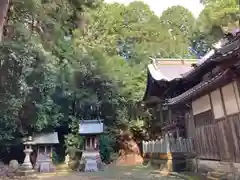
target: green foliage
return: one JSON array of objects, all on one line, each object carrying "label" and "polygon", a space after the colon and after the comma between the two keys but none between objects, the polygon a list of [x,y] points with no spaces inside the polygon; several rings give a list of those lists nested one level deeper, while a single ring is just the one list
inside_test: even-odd
[{"label": "green foliage", "polygon": [[84,137],[80,136],[79,133],[79,120],[74,117],[69,117],[72,119],[69,119],[69,129],[71,129],[71,133],[70,133],[65,137],[66,153],[70,155],[70,157],[74,159],[77,155],[78,151],[83,149],[84,141]]},{"label": "green foliage", "polygon": [[[148,6],[141,2],[134,2],[126,6],[119,4],[104,4],[95,11],[91,11],[87,13],[86,18],[89,17],[89,23],[85,26],[86,30],[83,37],[82,35],[82,31],[75,31],[75,42],[77,47],[84,48],[87,42],[89,47],[96,47],[111,56],[118,55],[124,56],[131,63],[137,64],[141,63],[147,65],[149,56],[156,57],[163,57],[167,58],[176,57],[189,57],[186,53],[188,50],[188,43],[181,35],[183,34],[178,35],[176,41],[169,32],[169,28],[173,29],[176,27],[171,25],[169,26],[161,22],[161,20],[150,10]],[[184,21],[188,20],[186,28],[186,33],[192,27],[191,23],[195,20],[187,10],[181,8],[186,11],[185,16],[180,16],[181,17],[186,18],[181,20]],[[179,16],[177,13],[175,17],[179,21]],[[173,21],[172,17],[169,21]],[[184,28],[180,30],[183,32]]]},{"label": "green foliage", "polygon": [[199,20],[199,24],[202,31],[211,30],[213,26],[214,27],[218,26],[222,28],[226,31],[229,32],[236,28],[239,28],[239,24],[240,16],[239,7],[240,9],[239,1],[237,0],[210,0],[211,1],[206,1],[206,6],[202,13],[200,15]]},{"label": "green foliage", "polygon": [[161,23],[167,29],[170,36],[170,39],[168,39],[165,48],[170,49],[166,52],[168,52],[170,57],[179,58],[184,58],[186,57],[191,58],[192,56],[188,49],[190,45],[190,41],[189,41],[193,34],[196,20],[195,19],[190,11],[180,6],[172,6],[162,13],[162,16],[160,17]]},{"label": "green foliage", "polygon": [[114,138],[112,136],[108,135],[101,135],[100,138],[100,153],[102,161],[106,163],[110,163],[113,159],[112,160],[112,155],[115,151],[113,147],[114,147],[116,142]]},{"label": "green foliage", "polygon": [[49,126],[55,127],[60,115],[58,110],[58,106],[53,103],[50,96],[55,87],[56,71],[55,67],[53,65],[55,59],[50,56],[37,44],[24,44],[19,41],[17,45],[16,42],[2,43],[0,50],[2,55],[1,56],[1,104],[3,109],[1,111],[1,119],[3,126],[1,126],[4,130],[0,132],[4,132],[9,131],[9,133],[4,133],[6,137],[3,134],[0,139],[6,139],[13,138],[14,134],[22,133],[26,130],[40,131]]},{"label": "green foliage", "polygon": [[147,133],[145,128],[144,128],[146,124],[144,120],[136,119],[138,120],[131,121],[130,124],[129,128],[130,132],[132,132],[133,135],[135,139],[140,141],[141,143],[141,140],[145,138],[146,134]]},{"label": "green foliage", "polygon": [[197,20],[197,28],[195,33],[192,38],[193,43],[193,47],[197,45],[197,52],[201,51],[201,47],[205,53],[212,46],[210,45],[214,43],[223,37],[224,33],[231,32],[239,27],[240,14],[239,11],[239,2],[236,0],[206,0],[202,2],[206,5],[204,9],[199,16]]},{"label": "green foliage", "polygon": [[191,36],[193,32],[195,24],[195,19],[190,11],[181,6],[173,6],[164,11],[160,18],[162,24],[164,24],[173,34],[174,35],[182,34],[182,36],[187,38]]},{"label": "green foliage", "polygon": [[52,153],[52,158],[53,164],[58,164],[59,163],[59,159],[58,156],[54,150]]}]

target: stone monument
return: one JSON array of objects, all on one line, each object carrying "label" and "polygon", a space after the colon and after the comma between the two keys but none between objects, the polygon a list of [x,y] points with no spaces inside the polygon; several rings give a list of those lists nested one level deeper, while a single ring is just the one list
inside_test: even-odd
[{"label": "stone monument", "polygon": [[19,164],[17,160],[11,160],[9,163],[9,169],[13,172],[17,172],[17,171],[19,168]]}]

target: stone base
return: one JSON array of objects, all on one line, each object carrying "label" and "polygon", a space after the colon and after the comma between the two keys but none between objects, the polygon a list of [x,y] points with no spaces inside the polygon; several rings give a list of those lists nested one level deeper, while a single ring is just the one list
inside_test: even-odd
[{"label": "stone base", "polygon": [[150,165],[156,169],[166,172],[174,172],[191,171],[195,171],[193,165],[194,160],[191,159],[195,159],[190,155],[186,155],[182,153],[153,153],[151,154],[145,154],[144,157],[144,164],[146,164]]},{"label": "stone base", "polygon": [[19,170],[17,173],[18,176],[34,176],[36,172],[36,171],[32,169],[33,170]]},{"label": "stone base", "polygon": [[207,160],[199,159],[198,162],[198,168],[200,172],[204,172],[215,171],[228,173],[231,172],[240,172],[240,163],[230,162],[219,161],[213,160]]},{"label": "stone base", "polygon": [[155,168],[155,169],[159,169],[161,171],[175,172],[179,172],[186,171],[187,165],[186,160],[161,160],[151,159],[153,160],[149,160],[148,164]]},{"label": "stone base", "polygon": [[93,171],[99,171],[101,168],[101,162],[102,164],[99,151],[85,151],[82,153],[82,157],[80,161],[79,171],[86,171],[84,172]]}]

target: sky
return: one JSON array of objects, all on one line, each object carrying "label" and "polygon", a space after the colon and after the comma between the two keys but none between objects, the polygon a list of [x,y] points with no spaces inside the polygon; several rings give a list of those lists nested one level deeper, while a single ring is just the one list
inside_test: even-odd
[{"label": "sky", "polygon": [[[195,17],[199,17],[198,16],[202,10],[204,5],[200,4],[200,0],[141,0],[145,3],[149,5],[153,12],[154,11],[158,16],[162,15],[160,14],[169,7],[176,5],[180,5],[188,9],[192,12]],[[120,3],[127,4],[135,0],[105,0],[105,2],[109,3],[116,2]]]}]

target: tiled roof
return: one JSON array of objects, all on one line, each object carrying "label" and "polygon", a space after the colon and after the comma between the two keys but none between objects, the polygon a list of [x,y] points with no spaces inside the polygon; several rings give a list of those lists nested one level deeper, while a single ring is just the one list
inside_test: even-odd
[{"label": "tiled roof", "polygon": [[[173,98],[167,100],[167,104],[170,105],[178,104],[178,103],[186,100],[193,97],[195,95],[210,85],[211,85],[220,79],[230,71],[227,70],[219,74],[213,78],[208,81],[204,81],[198,84],[192,88],[186,91],[180,95]],[[230,59],[235,55],[235,56],[240,54],[240,38],[233,42],[232,43],[227,45],[228,46],[221,50],[220,49],[221,55],[219,56],[215,56],[215,57],[208,60],[209,61],[214,62],[218,62]],[[240,62],[238,61],[240,60],[235,57],[236,62],[234,63]],[[206,63],[205,61],[203,64]]]},{"label": "tiled roof", "polygon": [[81,120],[79,124],[79,134],[98,134],[103,133],[104,129],[104,127],[103,120]]},{"label": "tiled roof", "polygon": [[240,35],[238,35],[231,40],[230,39],[227,43],[225,42],[224,41],[223,46],[218,49],[212,50],[208,53],[197,63],[197,67],[191,70],[183,76],[185,77],[183,78],[187,78],[195,74],[201,70],[205,67],[211,64],[215,61],[225,60],[225,56],[226,57],[229,55],[239,51],[240,47]]},{"label": "tiled roof", "polygon": [[83,124],[90,124],[101,123],[105,120],[101,119],[89,119],[85,120],[80,120],[80,123]]},{"label": "tiled roof", "polygon": [[[197,61],[197,59],[184,59],[168,58],[159,58],[155,59],[157,64],[173,64],[171,63],[176,64],[189,64],[196,63]],[[151,59],[153,60],[152,57]]]},{"label": "tiled roof", "polygon": [[172,61],[171,59],[167,59],[159,60],[153,59],[153,63],[148,65],[148,68],[151,75],[154,79],[158,81],[162,80],[166,81],[170,81],[174,79],[180,78],[186,73],[192,69],[193,69],[192,64],[194,62],[196,62],[196,60],[192,60],[192,59],[188,61],[186,60],[176,60]]},{"label": "tiled roof", "polygon": [[211,84],[212,86],[215,83],[220,81],[229,71],[227,69],[227,71],[220,73],[213,78],[207,81],[204,81],[198,84],[192,88],[177,96],[173,98],[167,100],[166,106],[167,105],[172,105],[177,104],[184,101],[188,100],[194,96],[196,96],[199,92],[204,90],[206,88]]},{"label": "tiled roof", "polygon": [[58,144],[59,142],[58,137],[58,133],[56,132],[52,132],[54,133],[43,133],[37,134],[33,136],[33,140],[34,144]]},{"label": "tiled roof", "polygon": [[[204,81],[198,84],[192,88],[186,91],[180,95],[170,99],[168,99],[166,104],[168,105],[172,105],[177,104],[184,101],[188,100],[194,96],[201,91],[202,91],[206,88],[211,85],[211,86],[218,81],[230,71],[226,70],[208,81]],[[240,53],[240,38],[239,38],[234,41],[226,45],[227,46],[223,48],[218,51],[220,54],[216,55],[216,54],[209,59],[208,59],[199,66],[196,68],[199,68],[205,64],[211,62],[219,62],[230,59],[235,55],[235,56]],[[240,60],[239,59],[235,58],[236,62]],[[192,70],[195,71],[195,70],[196,69]],[[190,73],[192,73],[191,70]]]},{"label": "tiled roof", "polygon": [[[192,73],[198,69],[199,69],[205,65],[207,63],[219,62],[230,59],[235,55],[235,56],[240,53],[240,36],[233,41],[232,42],[225,45],[224,48],[220,48],[218,51],[218,54],[215,54],[201,64],[195,69],[194,69],[188,73],[185,77]],[[167,100],[167,105],[172,105],[177,104],[184,101],[188,100],[194,96],[201,91],[202,91],[217,82],[225,76],[225,75],[230,72],[227,70],[219,74],[213,78],[207,81],[204,81],[198,84],[192,88],[177,96],[173,98]],[[238,59],[235,59],[237,64]],[[212,64],[215,65],[216,68],[216,64]]]}]

